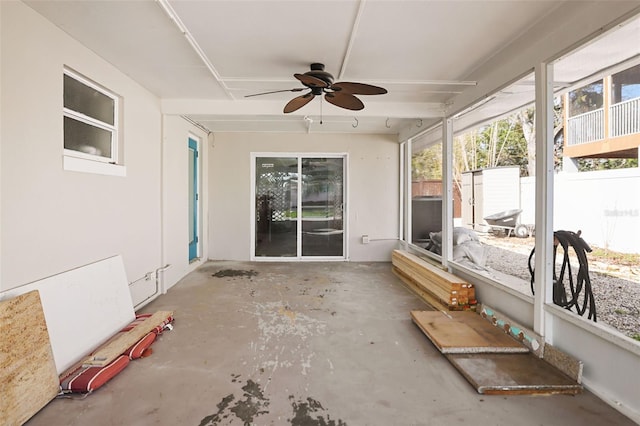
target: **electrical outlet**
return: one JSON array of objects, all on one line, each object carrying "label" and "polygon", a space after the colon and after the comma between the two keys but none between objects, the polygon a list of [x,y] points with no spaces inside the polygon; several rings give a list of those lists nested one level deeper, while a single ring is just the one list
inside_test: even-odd
[{"label": "electrical outlet", "polygon": [[370,240],[369,241],[369,236],[367,235],[362,235],[362,244],[369,244]]}]

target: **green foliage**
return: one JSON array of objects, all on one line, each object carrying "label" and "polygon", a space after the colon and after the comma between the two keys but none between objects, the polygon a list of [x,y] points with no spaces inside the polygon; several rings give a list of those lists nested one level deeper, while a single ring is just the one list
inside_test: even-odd
[{"label": "green foliage", "polygon": [[605,248],[593,247],[593,251],[589,254],[589,258],[597,260],[604,263],[610,263],[618,265],[635,266],[640,264],[640,254],[630,253],[622,253],[609,250]]},{"label": "green foliage", "polygon": [[471,131],[454,139],[454,167],[461,172],[478,169],[503,166],[519,166],[521,170],[521,175],[527,175],[527,142],[524,137],[521,124],[515,114],[504,119],[496,121],[490,124]]},{"label": "green foliage", "polygon": [[436,144],[425,149],[417,153],[412,156],[412,162],[411,166],[412,170],[412,178],[414,181],[419,180],[438,180],[442,179],[442,144]]},{"label": "green foliage", "polygon": [[569,93],[569,111],[571,117],[602,108],[603,104],[603,84],[602,80],[600,80],[580,88]]},{"label": "green foliage", "polygon": [[578,171],[588,171],[605,170],[627,168],[631,168],[638,167],[638,159],[636,158],[631,159],[602,158],[598,158],[594,159],[578,159]]}]

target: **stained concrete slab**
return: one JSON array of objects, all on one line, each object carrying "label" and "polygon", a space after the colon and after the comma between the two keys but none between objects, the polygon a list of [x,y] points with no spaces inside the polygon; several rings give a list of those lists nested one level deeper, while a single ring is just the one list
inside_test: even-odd
[{"label": "stained concrete slab", "polygon": [[490,396],[478,394],[411,321],[410,311],[430,308],[406,289],[392,273],[390,263],[312,262],[308,263],[224,262],[207,263],[148,306],[143,311],[175,310],[175,330],[165,332],[153,346],[153,355],[132,362],[119,376],[85,399],[58,399],[49,404],[28,422],[28,426],[53,425],[292,425],[299,426],[390,425],[583,425],[587,424],[632,425],[631,421],[588,392],[575,396]]}]

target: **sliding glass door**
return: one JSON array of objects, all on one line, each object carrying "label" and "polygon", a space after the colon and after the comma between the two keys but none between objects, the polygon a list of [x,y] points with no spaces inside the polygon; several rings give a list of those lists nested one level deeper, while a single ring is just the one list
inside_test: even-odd
[{"label": "sliding glass door", "polygon": [[345,160],[344,156],[331,157],[327,156],[255,156],[254,191],[255,195],[254,218],[254,258],[344,258],[345,248],[343,215],[344,211],[344,180]]}]

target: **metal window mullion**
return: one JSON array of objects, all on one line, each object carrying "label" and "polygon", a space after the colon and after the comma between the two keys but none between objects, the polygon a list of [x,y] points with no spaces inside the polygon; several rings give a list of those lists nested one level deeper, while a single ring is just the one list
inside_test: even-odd
[{"label": "metal window mullion", "polygon": [[404,176],[405,174],[405,157],[404,153],[406,148],[406,142],[399,143],[399,208],[398,217],[399,221],[398,228],[398,232],[399,240],[402,241],[405,239],[404,231],[405,221],[404,214],[405,208],[406,192],[405,188],[406,188]]},{"label": "metal window mullion", "polygon": [[117,130],[116,124],[113,125],[91,117],[79,112],[65,107],[63,108],[64,116],[75,119],[84,123],[92,126],[101,128],[101,129],[113,132]]},{"label": "metal window mullion", "polygon": [[296,255],[297,259],[302,259],[302,239],[303,211],[302,207],[303,199],[303,186],[302,167],[302,163],[303,155],[297,155],[297,172],[298,176],[297,201],[297,212],[296,251]]},{"label": "metal window mullion", "polygon": [[412,153],[413,137],[407,140],[405,148],[405,177],[404,175],[405,183],[405,195],[406,193],[405,202],[405,241],[409,244],[413,243],[412,238],[412,197],[412,187],[411,183],[412,169],[412,164],[411,159]]},{"label": "metal window mullion", "polygon": [[536,229],[535,238],[535,282],[534,316],[533,321],[534,331],[543,336],[547,342],[552,342],[552,325],[550,321],[546,321],[545,304],[552,303],[553,249],[553,199],[554,193],[553,176],[553,66],[544,62],[535,67],[536,113],[536,137],[535,222]]},{"label": "metal window mullion", "polygon": [[442,213],[442,255],[441,262],[446,269],[453,256],[453,193],[453,124],[450,118],[443,119],[442,134]]}]

